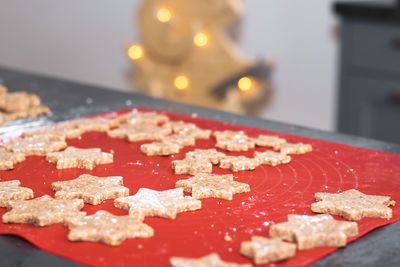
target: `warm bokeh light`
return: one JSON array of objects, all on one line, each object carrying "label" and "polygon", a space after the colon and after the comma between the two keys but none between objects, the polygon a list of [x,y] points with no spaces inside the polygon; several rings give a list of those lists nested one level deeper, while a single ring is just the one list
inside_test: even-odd
[{"label": "warm bokeh light", "polygon": [[241,91],[246,91],[250,90],[253,86],[253,81],[248,77],[242,77],[238,82],[238,86]]},{"label": "warm bokeh light", "polygon": [[172,12],[168,9],[166,8],[162,8],[157,11],[157,18],[159,21],[164,23],[170,21],[172,16]]},{"label": "warm bokeh light", "polygon": [[208,41],[208,37],[205,33],[201,32],[195,35],[193,40],[196,46],[201,47],[205,46],[206,44],[207,46]]},{"label": "warm bokeh light", "polygon": [[176,77],[174,81],[174,86],[179,90],[184,90],[188,88],[189,86],[189,80],[187,76],[183,75],[180,75]]},{"label": "warm bokeh light", "polygon": [[132,60],[136,60],[140,59],[143,55],[144,53],[143,48],[139,45],[133,45],[129,47],[128,51],[128,55]]}]

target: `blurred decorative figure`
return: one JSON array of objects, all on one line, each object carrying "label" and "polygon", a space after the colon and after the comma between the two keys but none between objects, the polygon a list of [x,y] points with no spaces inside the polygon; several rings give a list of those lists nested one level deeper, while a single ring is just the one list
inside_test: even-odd
[{"label": "blurred decorative figure", "polygon": [[141,44],[132,44],[127,49],[127,53],[134,65],[133,86],[152,96],[161,97],[182,102],[222,109],[235,112],[254,114],[267,103],[271,92],[268,86],[268,78],[270,71],[270,67],[268,63],[261,61],[256,63],[240,54],[235,48],[235,41],[232,37],[237,30],[237,24],[243,12],[242,0],[143,0],[138,15],[138,22]]}]

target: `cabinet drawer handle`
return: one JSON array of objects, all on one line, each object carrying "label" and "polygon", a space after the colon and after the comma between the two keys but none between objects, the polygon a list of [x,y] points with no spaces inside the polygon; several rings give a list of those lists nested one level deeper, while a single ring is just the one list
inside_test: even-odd
[{"label": "cabinet drawer handle", "polygon": [[400,49],[400,37],[395,37],[394,39],[393,37],[392,43],[394,46],[395,47],[399,49]]}]

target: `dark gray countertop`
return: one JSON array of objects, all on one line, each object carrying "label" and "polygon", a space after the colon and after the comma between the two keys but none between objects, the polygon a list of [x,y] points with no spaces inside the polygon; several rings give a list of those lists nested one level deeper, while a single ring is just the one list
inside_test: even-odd
[{"label": "dark gray countertop", "polygon": [[[393,144],[352,136],[301,127],[253,117],[244,116],[158,99],[152,98],[137,94],[113,91],[93,86],[79,84],[0,68],[0,83],[4,84],[12,91],[26,91],[38,94],[42,99],[43,103],[51,108],[52,114],[47,118],[39,121],[43,123],[55,122],[135,106],[150,107],[185,114],[197,113],[201,117],[228,122],[299,135],[361,147],[396,153],[400,153],[400,145]],[[400,223],[398,222],[375,230],[354,242],[317,262],[312,266],[349,266],[353,265],[374,266],[400,266]],[[31,245],[18,237],[2,235],[0,239],[0,266],[77,266],[77,264],[42,251]],[[23,124],[13,123],[18,127],[35,123],[33,120],[22,120]],[[9,125],[2,130],[14,130]]]}]

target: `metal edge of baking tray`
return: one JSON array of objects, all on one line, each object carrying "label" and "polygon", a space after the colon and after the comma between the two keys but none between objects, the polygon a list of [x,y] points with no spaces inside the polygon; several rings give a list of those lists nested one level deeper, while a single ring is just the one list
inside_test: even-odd
[{"label": "metal edge of baking tray", "polygon": [[[140,106],[153,108],[190,115],[195,113],[200,117],[287,133],[367,148],[394,153],[400,153],[400,145],[343,134],[319,130],[252,117],[240,115],[159,99],[151,98],[140,94],[115,91],[90,85],[81,84],[53,78],[21,72],[0,67],[0,84],[4,84],[12,91],[26,91],[38,94],[45,105],[49,106],[52,112],[47,118],[38,121],[29,119],[5,125],[3,135],[25,127],[55,122],[136,106]],[[313,266],[349,266],[353,265],[374,266],[400,266],[400,222],[386,226],[376,229],[355,241],[313,264]],[[50,254],[39,249],[18,237],[3,234],[0,238],[0,266],[41,266],[45,265],[60,266],[80,266],[78,264],[60,257]]]}]

